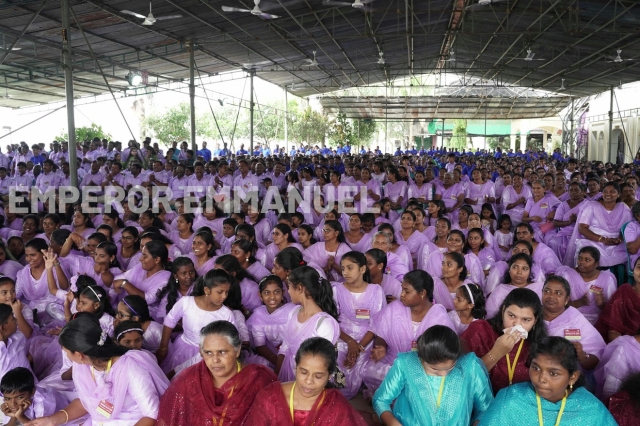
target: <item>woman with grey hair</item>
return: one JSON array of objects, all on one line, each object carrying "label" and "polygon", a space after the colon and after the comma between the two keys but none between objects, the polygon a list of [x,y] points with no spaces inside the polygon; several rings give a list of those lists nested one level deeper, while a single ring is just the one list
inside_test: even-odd
[{"label": "woman with grey hair", "polygon": [[371,244],[371,248],[379,249],[387,255],[387,265],[385,274],[389,274],[398,280],[401,281],[403,277],[409,270],[401,258],[391,251],[392,237],[387,232],[379,231],[374,234],[374,236]]},{"label": "woman with grey hair", "polygon": [[203,360],[180,373],[171,384],[159,402],[161,407],[157,424],[161,426],[183,426],[209,424],[213,418],[213,424],[223,424],[239,425],[243,423],[257,393],[271,383],[278,379],[273,372],[262,365],[242,365],[239,359],[241,351],[241,341],[237,328],[229,321],[215,321],[202,328],[200,335],[200,354]]}]

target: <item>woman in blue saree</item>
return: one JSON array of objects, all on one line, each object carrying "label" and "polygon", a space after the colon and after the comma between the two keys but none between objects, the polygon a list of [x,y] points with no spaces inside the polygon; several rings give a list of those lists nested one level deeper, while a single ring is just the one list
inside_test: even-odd
[{"label": "woman in blue saree", "polygon": [[583,425],[616,426],[616,422],[604,405],[592,394],[582,386],[577,352],[572,343],[563,337],[550,336],[543,339],[532,349],[528,361],[531,382],[522,382],[500,390],[495,399],[481,417],[479,426],[543,425]]},{"label": "woman in blue saree", "polygon": [[434,425],[467,426],[478,418],[488,407],[493,398],[493,394],[486,369],[474,353],[463,355],[460,341],[455,332],[448,327],[440,325],[436,325],[427,329],[417,341],[417,350],[399,354],[392,367],[373,397],[373,407],[386,426],[429,426]]}]

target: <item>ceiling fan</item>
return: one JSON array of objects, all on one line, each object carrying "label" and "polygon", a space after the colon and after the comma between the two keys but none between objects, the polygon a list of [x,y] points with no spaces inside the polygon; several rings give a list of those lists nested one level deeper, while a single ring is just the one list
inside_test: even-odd
[{"label": "ceiling fan", "polygon": [[617,55],[616,57],[606,61],[608,63],[621,63],[625,61],[634,61],[637,59],[625,59],[621,58],[621,54],[622,50],[621,49],[617,49],[619,50],[616,50]]},{"label": "ceiling fan", "polygon": [[148,15],[149,16],[145,16],[128,10],[120,10],[121,13],[130,15],[144,20],[141,24],[148,26],[153,25],[156,21],[173,19],[182,18],[183,16],[179,14],[174,15],[170,15],[155,17],[152,13],[152,5],[150,1],[150,11]]},{"label": "ceiling fan", "polygon": [[[222,10],[225,12],[235,12],[250,13],[254,15],[259,16],[264,19],[273,19],[280,18],[280,16],[271,14],[265,13],[259,8],[260,0],[254,0],[255,5],[253,9],[246,9],[226,6],[222,6]],[[267,5],[263,5],[263,9],[267,10],[276,6],[278,6],[274,4]]]},{"label": "ceiling fan", "polygon": [[507,2],[509,0],[477,0],[479,1],[475,4],[469,6],[464,10],[477,10],[483,8],[485,7],[483,6],[493,6],[494,4],[503,3]]},{"label": "ceiling fan", "polygon": [[536,53],[532,52],[532,51],[529,47],[527,50],[527,54],[525,57],[521,58],[515,58],[527,61],[532,61],[536,60],[537,61],[541,61],[546,60],[540,58],[534,59]]},{"label": "ceiling fan", "polygon": [[369,11],[373,10],[365,6],[365,5],[374,1],[375,0],[354,0],[353,3],[349,2],[341,1],[327,0],[323,0],[322,4],[328,6],[350,7],[365,11]]},{"label": "ceiling fan", "polygon": [[313,66],[317,67],[319,65],[316,59],[316,51],[313,51],[313,59],[308,59],[310,58],[305,59],[306,64],[303,65],[309,66]]},{"label": "ceiling fan", "polygon": [[380,51],[379,54],[380,58],[378,59],[377,64],[381,65],[385,65],[384,52]]},{"label": "ceiling fan", "polygon": [[449,53],[448,57],[442,60],[445,62],[455,62],[456,60],[455,53],[452,49]]}]

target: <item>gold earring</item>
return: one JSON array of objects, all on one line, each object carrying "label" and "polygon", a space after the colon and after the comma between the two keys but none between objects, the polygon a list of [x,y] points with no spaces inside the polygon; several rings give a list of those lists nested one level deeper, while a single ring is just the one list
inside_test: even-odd
[{"label": "gold earring", "polygon": [[570,389],[572,392],[573,388],[573,384],[570,384]]}]

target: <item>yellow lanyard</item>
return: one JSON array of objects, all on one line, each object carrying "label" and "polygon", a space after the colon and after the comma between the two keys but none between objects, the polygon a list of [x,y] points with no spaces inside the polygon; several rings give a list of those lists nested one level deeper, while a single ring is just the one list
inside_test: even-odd
[{"label": "yellow lanyard", "polygon": [[[222,426],[225,417],[227,412],[228,404],[227,404],[224,409],[221,417],[218,423],[218,421],[214,416],[212,419],[213,425],[216,426]],[[241,370],[241,365],[239,361],[235,361],[237,362],[237,372],[239,373]],[[234,385],[231,390],[229,396],[226,398],[229,399],[233,394],[235,389],[235,385]]]},{"label": "yellow lanyard", "polygon": [[[105,373],[105,375],[108,374],[112,366],[112,359],[109,359]],[[93,366],[91,368],[92,378],[95,383],[95,377],[94,370],[95,370]]]},{"label": "yellow lanyard", "polygon": [[440,406],[445,384],[446,376],[443,376],[441,382],[438,395],[436,404],[438,409]]},{"label": "yellow lanyard", "polygon": [[[294,405],[293,403],[294,391],[296,383],[294,382],[291,389],[289,397],[289,403],[290,413],[292,421],[292,425],[293,424],[295,423],[294,412]],[[323,390],[320,402],[318,404],[318,409],[322,404],[324,400],[325,396],[325,391]],[[312,426],[315,424],[315,420],[312,425]]]},{"label": "yellow lanyard", "polygon": [[520,344],[514,359],[513,365],[511,365],[510,358],[509,354],[506,355],[507,366],[508,370],[509,381],[509,385],[513,384],[512,383],[515,372],[516,367],[522,348],[524,341],[524,339],[520,341]]},{"label": "yellow lanyard", "polygon": [[[559,411],[555,425],[555,426],[559,426],[561,421],[562,416],[565,408],[567,397],[567,393],[565,390],[565,395],[562,400],[561,407]],[[540,426],[544,426],[544,422],[543,420],[541,400],[539,396],[536,391],[536,395],[538,414],[539,424]]]}]

